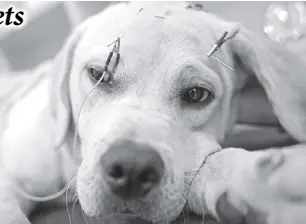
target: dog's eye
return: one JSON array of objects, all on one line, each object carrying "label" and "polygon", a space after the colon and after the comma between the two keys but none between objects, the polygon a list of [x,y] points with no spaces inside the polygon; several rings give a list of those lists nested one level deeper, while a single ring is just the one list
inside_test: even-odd
[{"label": "dog's eye", "polygon": [[103,83],[110,83],[111,81],[111,75],[109,71],[107,70],[106,72],[104,68],[102,68],[95,66],[89,66],[87,69],[88,74],[90,75],[93,80],[94,78],[94,81],[99,81],[102,77],[104,73],[104,76],[102,80],[100,81]]},{"label": "dog's eye", "polygon": [[209,101],[212,97],[212,93],[208,90],[202,87],[193,87],[192,89],[188,90],[188,92],[184,94],[183,98],[186,102],[191,103],[201,103]]}]

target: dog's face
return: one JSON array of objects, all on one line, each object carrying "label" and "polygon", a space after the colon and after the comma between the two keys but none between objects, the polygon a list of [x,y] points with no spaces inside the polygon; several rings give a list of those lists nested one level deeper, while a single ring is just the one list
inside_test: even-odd
[{"label": "dog's face", "polygon": [[[130,26],[121,40],[119,65],[114,74],[112,84],[102,83],[97,86],[84,103],[79,122],[79,132],[82,143],[82,162],[78,174],[78,193],[84,211],[90,216],[118,213],[125,209],[139,216],[155,222],[169,220],[178,215],[185,204],[190,182],[207,154],[218,149],[216,142],[224,135],[230,115],[228,109],[224,109],[224,92],[232,90],[225,89],[224,79],[229,83],[231,78],[224,78],[222,70],[215,62],[205,56],[214,43],[214,36],[203,34],[205,30],[197,30],[198,26],[192,26],[193,19],[188,19],[188,15],[168,15],[166,19],[156,18],[150,15],[139,16],[134,24]],[[97,81],[92,78],[93,73],[101,73],[111,48],[107,46],[121,30],[117,27],[99,21],[97,16],[94,26],[89,28],[76,48],[70,84],[72,93],[71,98],[72,105],[76,105],[74,112],[76,120],[81,103]],[[127,178],[132,183],[123,187],[118,183],[113,183],[114,176],[119,172],[123,172],[121,179]],[[139,183],[141,175],[149,175]],[[127,167],[126,163],[132,163],[132,168]],[[132,177],[123,177],[130,172]],[[149,188],[142,193],[142,187]],[[123,16],[122,21],[129,20]],[[107,36],[108,32],[115,34]],[[150,175],[155,177],[150,181]],[[139,154],[138,158],[133,154]]]},{"label": "dog's face", "polygon": [[[148,7],[137,13],[140,8],[136,4],[131,6],[122,5],[114,6],[102,13],[90,19],[82,36],[76,45],[69,72],[69,99],[74,120],[77,125],[80,139],[82,161],[77,174],[77,192],[83,209],[87,216],[116,221],[116,214],[131,214],[155,223],[164,223],[177,217],[185,205],[190,189],[190,184],[207,155],[219,149],[219,144],[235,120],[236,93],[243,83],[243,79],[212,59],[206,56],[218,37],[212,26],[213,18],[205,13],[192,11],[180,6],[170,6],[166,4],[155,9]],[[112,46],[108,47],[122,32],[120,51],[121,57],[110,85],[102,82],[92,90],[97,81],[92,77],[103,72],[105,63]],[[233,66],[234,59],[228,48],[224,46],[220,56]],[[164,18],[155,18],[161,14]]]}]

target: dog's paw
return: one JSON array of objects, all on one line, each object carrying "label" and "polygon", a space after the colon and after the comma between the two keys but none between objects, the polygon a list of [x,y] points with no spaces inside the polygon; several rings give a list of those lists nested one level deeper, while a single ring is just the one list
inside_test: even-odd
[{"label": "dog's paw", "polygon": [[[302,147],[289,150],[272,149],[262,153],[257,158],[254,163],[247,168],[239,168],[247,171],[240,173],[239,180],[239,187],[234,187],[235,183],[231,183],[233,187],[227,189],[228,193],[223,193],[218,199],[216,203],[216,213],[222,223],[269,224],[302,224],[306,223],[306,176],[304,172],[306,169],[306,152],[305,147]],[[236,201],[239,201],[239,209]]]},{"label": "dog's paw", "polygon": [[243,204],[244,209],[242,210],[236,207],[230,200],[227,192],[224,192],[218,199],[216,205],[216,210],[217,218],[220,224],[268,224],[267,220],[267,216],[265,214],[255,210],[255,209],[246,202],[242,202]]}]

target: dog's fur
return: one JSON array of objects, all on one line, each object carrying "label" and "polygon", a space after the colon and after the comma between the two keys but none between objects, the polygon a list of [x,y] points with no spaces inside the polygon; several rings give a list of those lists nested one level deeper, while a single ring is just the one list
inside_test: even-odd
[{"label": "dog's fur", "polygon": [[[169,222],[177,217],[187,202],[188,186],[205,158],[211,153],[220,150],[220,144],[236,122],[236,113],[240,92],[250,76],[256,76],[266,93],[276,115],[283,127],[299,142],[306,142],[306,84],[305,67],[295,55],[283,48],[257,36],[238,24],[225,21],[209,13],[187,9],[185,3],[132,3],[128,4],[122,3],[110,7],[103,12],[88,19],[75,30],[59,54],[48,66],[41,76],[32,82],[31,89],[2,103],[1,144],[0,223],[28,223],[26,217],[35,205],[17,194],[13,186],[18,185],[25,191],[33,195],[44,196],[58,191],[76,176],[76,190],[83,210],[88,217],[110,218],[110,214],[117,213],[127,210],[147,220],[157,223]],[[101,175],[101,157],[106,151],[111,143],[122,137],[149,144],[161,155],[166,165],[166,172],[159,186],[142,199],[125,202],[111,195]],[[86,67],[94,63],[103,66],[110,49],[107,45],[113,42],[121,33],[125,33],[121,40],[121,60],[115,74],[113,86],[99,85],[87,99],[83,107],[78,125],[77,149],[72,150],[74,130],[78,121],[78,115],[83,99],[94,84],[87,73]],[[208,105],[190,105],[182,102],[180,98],[181,92],[198,85],[211,89],[215,97]],[[203,207],[189,206],[198,213],[212,212],[213,202],[226,184],[226,178],[220,174],[209,180],[215,183],[206,193],[210,194]],[[235,69],[233,72],[206,56],[216,40],[225,31],[229,31],[229,35],[233,34],[238,28],[239,32],[218,51],[218,57]],[[226,164],[216,160],[212,172],[218,175],[220,170],[226,170]],[[197,177],[193,188],[202,191]],[[195,200],[189,194],[189,201]],[[155,18],[162,15],[166,18]],[[138,14],[140,8],[144,9]]]}]

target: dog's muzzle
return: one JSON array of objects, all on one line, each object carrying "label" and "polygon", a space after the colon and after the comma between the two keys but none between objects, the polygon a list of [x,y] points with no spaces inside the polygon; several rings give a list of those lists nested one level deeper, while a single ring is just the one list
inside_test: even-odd
[{"label": "dog's muzzle", "polygon": [[[80,137],[82,141],[82,151],[83,159],[77,175],[77,190],[80,202],[85,214],[95,220],[115,220],[121,217],[133,220],[137,218],[137,222],[130,221],[130,223],[140,223],[139,219],[156,223],[164,223],[167,219],[171,220],[179,214],[185,203],[184,192],[184,168],[190,165],[185,161],[195,161],[185,157],[193,153],[185,153],[184,148],[193,148],[188,145],[190,141],[184,131],[183,124],[166,113],[154,110],[141,110],[141,108],[116,105],[107,107],[100,107],[95,111],[84,115],[80,123]],[[102,223],[121,223],[111,221]]]},{"label": "dog's muzzle", "polygon": [[145,196],[147,194],[159,184],[163,176],[165,167],[164,162],[158,152],[148,144],[140,143],[132,140],[124,139],[119,139],[112,143],[102,157],[102,173],[106,183],[112,193],[124,200],[134,199]]}]

